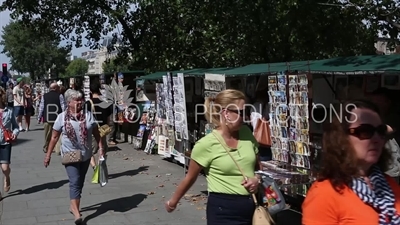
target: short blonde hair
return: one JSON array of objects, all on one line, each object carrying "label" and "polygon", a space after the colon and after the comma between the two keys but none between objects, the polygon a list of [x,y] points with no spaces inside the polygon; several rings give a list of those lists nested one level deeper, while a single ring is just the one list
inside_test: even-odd
[{"label": "short blonde hair", "polygon": [[217,127],[220,126],[221,122],[221,118],[220,114],[221,110],[229,106],[229,105],[236,104],[238,100],[246,100],[244,93],[238,90],[232,89],[227,89],[218,93],[215,98],[211,97],[206,98],[204,105],[205,112],[205,116],[208,122],[212,124]]}]

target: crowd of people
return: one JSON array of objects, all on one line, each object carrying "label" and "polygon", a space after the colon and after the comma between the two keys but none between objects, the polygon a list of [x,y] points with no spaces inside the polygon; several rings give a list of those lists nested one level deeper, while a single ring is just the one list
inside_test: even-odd
[{"label": "crowd of people", "polygon": [[[39,124],[43,123],[44,131],[43,152],[45,153],[44,162],[45,167],[50,165],[52,154],[61,155],[62,163],[65,167],[67,175],[69,179],[70,201],[70,211],[75,219],[75,224],[83,224],[80,211],[80,200],[86,174],[90,165],[94,170],[98,161],[98,157],[104,157],[107,150],[107,145],[117,145],[116,136],[113,132],[108,136],[100,136],[99,127],[105,124],[110,124],[111,127],[115,127],[112,116],[116,116],[113,111],[112,106],[104,109],[99,106],[100,101],[100,83],[94,81],[90,86],[91,96],[89,101],[85,102],[83,91],[71,84],[68,89],[55,82],[50,84],[48,93],[42,94],[38,89],[34,97],[30,84],[24,84],[23,78],[18,78],[15,87],[11,82],[6,89],[0,87],[0,162],[2,171],[4,175],[4,191],[7,192],[11,189],[10,172],[10,167],[12,143],[16,140],[19,133],[23,131],[30,131],[31,118],[34,114],[36,116]],[[120,82],[124,77],[119,75]],[[6,138],[9,133],[11,138]],[[25,121],[25,125],[23,128],[23,121]]]},{"label": "crowd of people", "polygon": [[[394,168],[400,171],[400,150],[398,145],[388,145],[389,141],[397,143],[398,119],[392,114],[390,97],[383,89],[379,89],[368,99],[348,100],[335,110],[346,119],[333,116],[333,120],[324,125],[322,167],[306,197],[302,209],[302,225],[327,224],[341,224],[345,225],[372,224],[383,225],[400,224],[400,188],[398,184],[399,173],[392,173]],[[100,83],[94,82],[90,85],[91,99],[85,102],[83,92],[72,86],[66,90],[57,83],[51,83],[48,93],[32,96],[32,89],[20,79],[14,87],[11,83],[6,90],[0,87],[0,163],[4,178],[4,189],[7,193],[11,188],[10,177],[10,165],[12,143],[21,131],[30,131],[30,117],[37,111],[38,121],[44,125],[44,166],[49,167],[53,152],[60,153],[69,181],[70,211],[75,219],[75,224],[82,224],[80,209],[80,200],[86,174],[89,167],[95,168],[98,157],[106,155],[108,144],[116,144],[112,133],[109,137],[100,135],[99,127],[108,124],[113,127],[114,107],[100,108]],[[200,172],[205,170],[208,186],[207,225],[229,224],[234,225],[252,225],[256,206],[251,195],[257,193],[262,178],[253,172],[263,168],[259,160],[271,160],[270,148],[260,145],[254,136],[251,126],[244,124],[246,96],[241,91],[229,89],[220,92],[215,98],[207,98],[205,102],[205,116],[208,122],[214,125],[215,129],[197,142],[192,150],[188,173],[169,200],[165,204],[166,212],[173,212],[178,206],[180,200],[195,182]],[[252,112],[252,116],[268,121],[268,115],[263,112],[268,104],[260,98],[256,98],[254,103],[260,110]],[[26,127],[21,126],[24,116]]]}]

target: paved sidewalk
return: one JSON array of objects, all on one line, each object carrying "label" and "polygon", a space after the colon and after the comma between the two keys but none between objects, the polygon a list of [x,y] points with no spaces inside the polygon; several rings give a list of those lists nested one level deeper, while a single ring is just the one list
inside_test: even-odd
[{"label": "paved sidewalk", "polygon": [[[201,176],[193,187],[181,202],[177,210],[170,214],[164,210],[164,201],[170,197],[176,186],[184,176],[182,167],[163,160],[158,155],[147,155],[143,152],[134,150],[129,144],[120,144],[117,146],[123,150],[114,150],[108,154],[109,184],[102,188],[98,185],[89,183],[93,172],[89,169],[82,197],[82,213],[88,225],[126,225],[130,224],[145,225],[170,225],[185,224],[201,225],[206,224],[205,215],[205,195],[206,185],[205,178]],[[43,130],[41,125],[32,126],[33,131],[21,133],[18,141],[12,149],[11,180],[11,188],[10,193],[6,194],[0,206],[1,212],[1,224],[6,225],[69,225],[74,224],[73,216],[69,213],[68,182],[65,170],[60,162],[60,158],[54,155],[49,168],[44,168],[42,147],[43,143]]]}]

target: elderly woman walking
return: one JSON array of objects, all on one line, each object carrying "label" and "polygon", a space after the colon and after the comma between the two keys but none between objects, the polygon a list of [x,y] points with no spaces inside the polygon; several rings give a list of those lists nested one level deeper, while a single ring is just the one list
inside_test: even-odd
[{"label": "elderly woman walking", "polygon": [[44,166],[47,167],[50,163],[52,151],[61,135],[62,140],[61,145],[62,164],[65,165],[66,171],[69,179],[70,195],[70,212],[75,216],[75,224],[82,224],[83,222],[80,213],[80,200],[85,178],[90,162],[92,155],[92,151],[91,147],[93,134],[99,146],[99,154],[104,156],[103,143],[101,141],[96,121],[92,113],[85,110],[83,110],[83,97],[82,93],[76,90],[70,89],[65,92],[65,99],[67,103],[67,109],[58,116],[54,124],[51,138],[44,161]]},{"label": "elderly woman walking", "polygon": [[[0,87],[0,146],[0,161],[1,169],[4,175],[4,191],[7,192],[10,190],[10,175],[11,147],[12,147],[10,142],[14,141],[19,133],[19,127],[14,116],[12,108],[7,106],[7,95],[5,90]],[[10,133],[12,129],[12,133],[11,137],[7,137],[4,132]],[[11,138],[11,140],[7,141],[6,138]]]}]

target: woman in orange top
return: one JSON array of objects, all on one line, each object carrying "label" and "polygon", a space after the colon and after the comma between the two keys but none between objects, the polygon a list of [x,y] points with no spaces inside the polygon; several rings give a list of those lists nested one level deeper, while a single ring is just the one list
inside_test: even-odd
[{"label": "woman in orange top", "polygon": [[337,111],[339,116],[333,114],[332,119],[328,125],[324,128],[322,162],[323,167],[320,172],[318,181],[313,184],[307,195],[302,207],[303,211],[302,225],[389,225],[400,224],[400,188],[391,177],[387,176],[384,172],[391,159],[391,153],[383,147],[387,139],[387,126],[383,124],[377,107],[368,101],[359,100],[342,104]]}]

